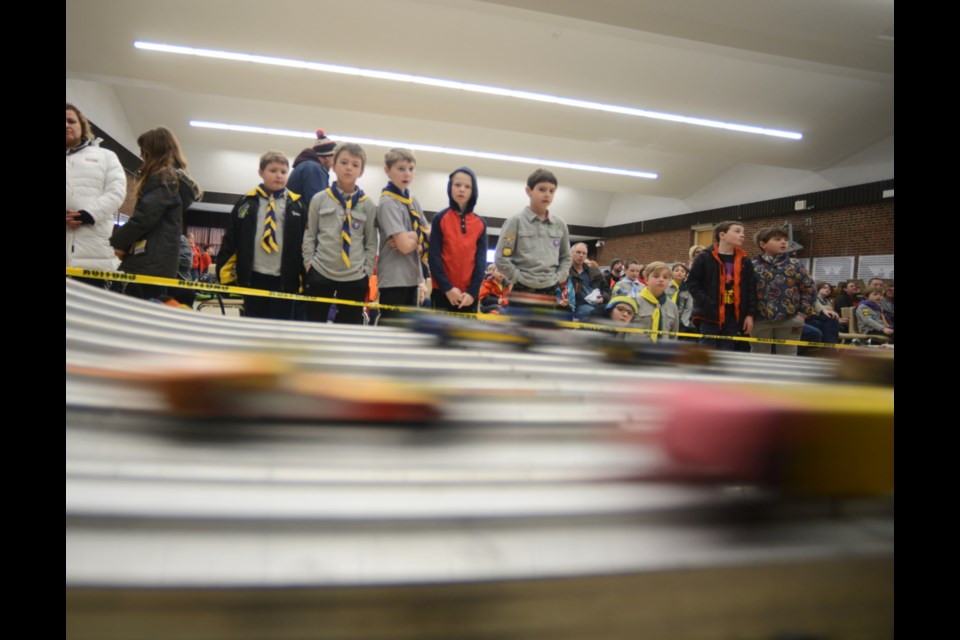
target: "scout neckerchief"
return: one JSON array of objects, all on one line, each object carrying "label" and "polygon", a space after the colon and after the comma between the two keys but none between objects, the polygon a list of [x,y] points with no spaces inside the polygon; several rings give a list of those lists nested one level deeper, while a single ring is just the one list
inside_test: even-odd
[{"label": "scout neckerchief", "polygon": [[254,191],[261,197],[268,199],[268,203],[264,223],[263,232],[261,238],[261,246],[266,253],[270,254],[280,250],[276,241],[277,233],[276,210],[276,198],[281,197],[285,197],[285,189],[281,189],[274,193],[268,193],[264,184],[260,184]]},{"label": "scout neckerchief", "polygon": [[360,202],[368,198],[358,186],[351,197],[347,200],[335,181],[334,184],[326,190],[326,193],[337,201],[343,209],[345,213],[342,225],[341,234],[342,242],[341,257],[346,267],[350,268],[351,264],[349,255],[351,246],[351,232],[353,223],[352,214],[353,208]]},{"label": "scout neckerchief", "polygon": [[676,280],[672,280],[671,283],[675,288],[675,292],[671,298],[674,303],[677,304],[677,302],[680,290],[680,284]]},{"label": "scout neckerchief", "polygon": [[408,209],[411,219],[413,230],[417,233],[418,239],[418,246],[422,247],[421,262],[428,265],[428,258],[429,242],[422,225],[422,215],[414,209],[412,199],[409,195],[409,190],[400,191],[392,182],[388,182],[382,192],[382,196],[388,196],[393,198],[404,204]]},{"label": "scout neckerchief", "polygon": [[[662,331],[661,305],[666,301],[666,297],[665,293],[658,298],[652,294],[649,288],[645,288],[640,292],[639,296],[655,305],[654,312],[653,310],[651,328],[655,331]],[[651,333],[651,338],[653,342],[657,342],[659,335],[656,333]]]},{"label": "scout neckerchief", "polygon": [[884,327],[890,327],[891,324],[887,315],[879,304],[869,300],[860,301],[860,306],[866,307],[874,312],[878,316]]}]

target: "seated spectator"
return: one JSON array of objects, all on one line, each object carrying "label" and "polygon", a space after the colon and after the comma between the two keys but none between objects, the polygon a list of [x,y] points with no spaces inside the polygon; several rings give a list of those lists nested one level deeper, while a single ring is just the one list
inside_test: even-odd
[{"label": "seated spectator", "polygon": [[609,270],[604,273],[608,278],[609,287],[612,289],[623,276],[624,272],[624,261],[616,257],[611,263]]},{"label": "seated spectator", "polygon": [[884,295],[884,289],[879,287],[868,290],[868,297],[857,306],[855,311],[859,331],[866,334],[887,336],[893,342],[894,328],[893,324],[883,311],[881,305]]},{"label": "seated spectator", "polygon": [[641,266],[637,260],[631,260],[628,264],[623,278],[616,284],[611,292],[613,296],[628,296],[636,301],[639,297],[640,293],[646,286],[640,281],[641,271]]},{"label": "seated spectator", "polygon": [[502,307],[506,306],[510,290],[510,287],[505,285],[505,276],[497,270],[495,265],[491,264],[488,268],[488,274],[481,286],[479,294],[480,310],[483,313],[498,313]]},{"label": "seated spectator", "polygon": [[892,324],[894,323],[894,285],[892,284],[885,287],[883,301],[882,299],[881,306],[884,312]]},{"label": "seated spectator", "polygon": [[855,308],[861,301],[859,294],[859,283],[855,280],[849,280],[844,284],[841,292],[837,297],[834,307],[836,312],[841,316],[839,321],[842,328],[847,328],[849,322],[848,319],[842,317],[842,311],[844,308],[851,307]]},{"label": "seated spectator", "polygon": [[[598,322],[608,324],[622,326],[630,326],[637,314],[638,306],[635,300],[627,296],[613,296],[609,302],[598,313]],[[629,337],[632,341],[634,337],[642,334],[636,334],[619,331],[613,337],[613,339],[620,340],[627,340]]]},{"label": "seated spectator", "polygon": [[831,296],[834,288],[829,283],[821,281],[816,284],[817,295],[814,300],[814,315],[806,318],[805,325],[815,327],[822,335],[822,341],[831,344],[839,343],[840,323],[840,315],[835,311]]},{"label": "seated spectator", "polygon": [[199,272],[200,278],[207,274],[210,266],[213,261],[211,245],[205,244],[202,248],[202,252],[199,258]]},{"label": "seated spectator", "polygon": [[572,264],[569,271],[575,297],[575,304],[572,299],[570,305],[575,320],[584,320],[592,314],[595,309],[605,304],[611,298],[608,282],[599,269],[589,264],[587,260],[587,246],[583,243],[577,243],[571,248]]}]

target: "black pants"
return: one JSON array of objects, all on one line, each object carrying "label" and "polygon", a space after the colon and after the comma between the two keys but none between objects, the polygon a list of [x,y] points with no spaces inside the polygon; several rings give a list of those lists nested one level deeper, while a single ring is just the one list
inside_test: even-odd
[{"label": "black pants", "polygon": [[[287,320],[293,320],[293,300],[258,296],[244,295],[244,313],[245,317]],[[271,276],[254,272],[251,275],[249,287],[267,291],[282,292],[282,278],[278,276]]]},{"label": "black pants", "polygon": [[451,304],[447,296],[438,289],[434,289],[431,294],[432,307],[436,310],[458,313],[475,313],[477,309],[476,299],[473,304],[467,307],[457,307]]},{"label": "black pants", "polygon": [[[418,286],[409,286],[407,287],[398,287],[380,288],[380,295],[379,302],[384,305],[418,307]],[[380,315],[381,319],[395,317],[402,313],[394,310],[380,308]]]},{"label": "black pants", "polygon": [[[306,274],[304,290],[305,295],[328,298],[334,297],[347,301],[364,302],[368,289],[368,280],[366,276],[358,280],[347,282],[340,282],[332,280],[312,269]],[[363,324],[363,307],[359,305],[337,305],[337,310],[334,322],[342,324]],[[331,303],[309,302],[305,303],[307,320],[315,322],[327,322]]]},{"label": "black pants", "polygon": [[124,295],[147,300],[155,299],[156,300],[161,300],[167,297],[167,287],[162,285],[153,285],[130,282],[127,282],[124,291]]}]

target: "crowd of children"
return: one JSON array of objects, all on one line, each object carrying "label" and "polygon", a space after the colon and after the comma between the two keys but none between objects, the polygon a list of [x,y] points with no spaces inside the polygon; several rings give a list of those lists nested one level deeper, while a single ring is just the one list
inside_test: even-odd
[{"label": "crowd of children", "polygon": [[[527,206],[503,225],[492,264],[487,265],[487,226],[475,210],[479,194],[477,175],[467,166],[450,172],[447,186],[448,206],[428,221],[418,199],[410,191],[417,163],[411,150],[392,148],[383,159],[387,180],[377,203],[357,186],[368,162],[365,150],[355,143],[336,144],[318,129],[316,143],[299,154],[292,175],[286,155],[270,150],[259,159],[260,182],[234,205],[215,265],[222,283],[273,292],[298,293],[342,302],[332,309],[331,302],[296,303],[286,298],[251,295],[244,296],[245,315],[252,317],[363,324],[363,304],[378,297],[381,318],[396,314],[395,307],[418,307],[428,294],[433,308],[447,312],[503,313],[512,292],[537,297],[577,320],[628,324],[630,340],[653,341],[676,338],[678,333],[700,335],[700,341],[728,351],[738,347],[731,337],[753,335],[752,351],[794,355],[798,348],[789,342],[805,339],[835,343],[852,322],[842,311],[854,306],[853,319],[861,332],[893,341],[893,287],[871,279],[866,300],[860,300],[857,281],[849,281],[834,303],[830,283],[814,283],[801,262],[790,256],[786,228],[766,227],[755,234],[758,256],[749,257],[744,224],[732,220],[715,225],[712,247],[692,246],[687,264],[614,259],[603,273],[582,242],[571,246],[567,224],[549,210],[559,185],[555,174],[540,168],[526,182]],[[134,216],[109,239],[126,272],[172,277],[176,274],[183,211],[200,193],[186,172],[186,162],[171,131],[162,128],[145,133],[139,140],[144,161]],[[185,276],[195,281],[210,263],[209,249],[200,250],[189,236],[182,244]],[[68,104],[68,162],[81,143],[79,112]],[[68,240],[85,219],[67,209]]]}]

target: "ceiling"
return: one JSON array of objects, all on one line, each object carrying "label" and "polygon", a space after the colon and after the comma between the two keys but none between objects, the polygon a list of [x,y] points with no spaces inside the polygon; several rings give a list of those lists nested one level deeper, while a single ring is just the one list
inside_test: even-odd
[{"label": "ceiling", "polygon": [[[556,169],[562,185],[643,202],[664,199],[691,208],[747,202],[801,184],[837,186],[893,177],[893,0],[490,0],[355,0],[351,2],[214,0],[69,0],[66,4],[66,67],[68,86],[96,87],[112,96],[110,106],[103,99],[92,118],[121,141],[162,123],[175,129],[190,157],[258,153],[277,146],[292,153],[307,145],[292,139],[189,127],[191,119],[309,131],[321,127],[335,134],[449,146],[656,172],[658,180]],[[132,43],[139,40],[401,72],[800,132],[804,139],[796,141],[391,81],[136,50]],[[467,161],[481,176],[521,181],[535,166],[418,152],[418,171],[446,172]],[[601,225],[612,222],[607,211],[598,210],[580,222]],[[230,189],[221,177],[199,176],[202,182]],[[245,177],[234,190],[249,188]]]}]

